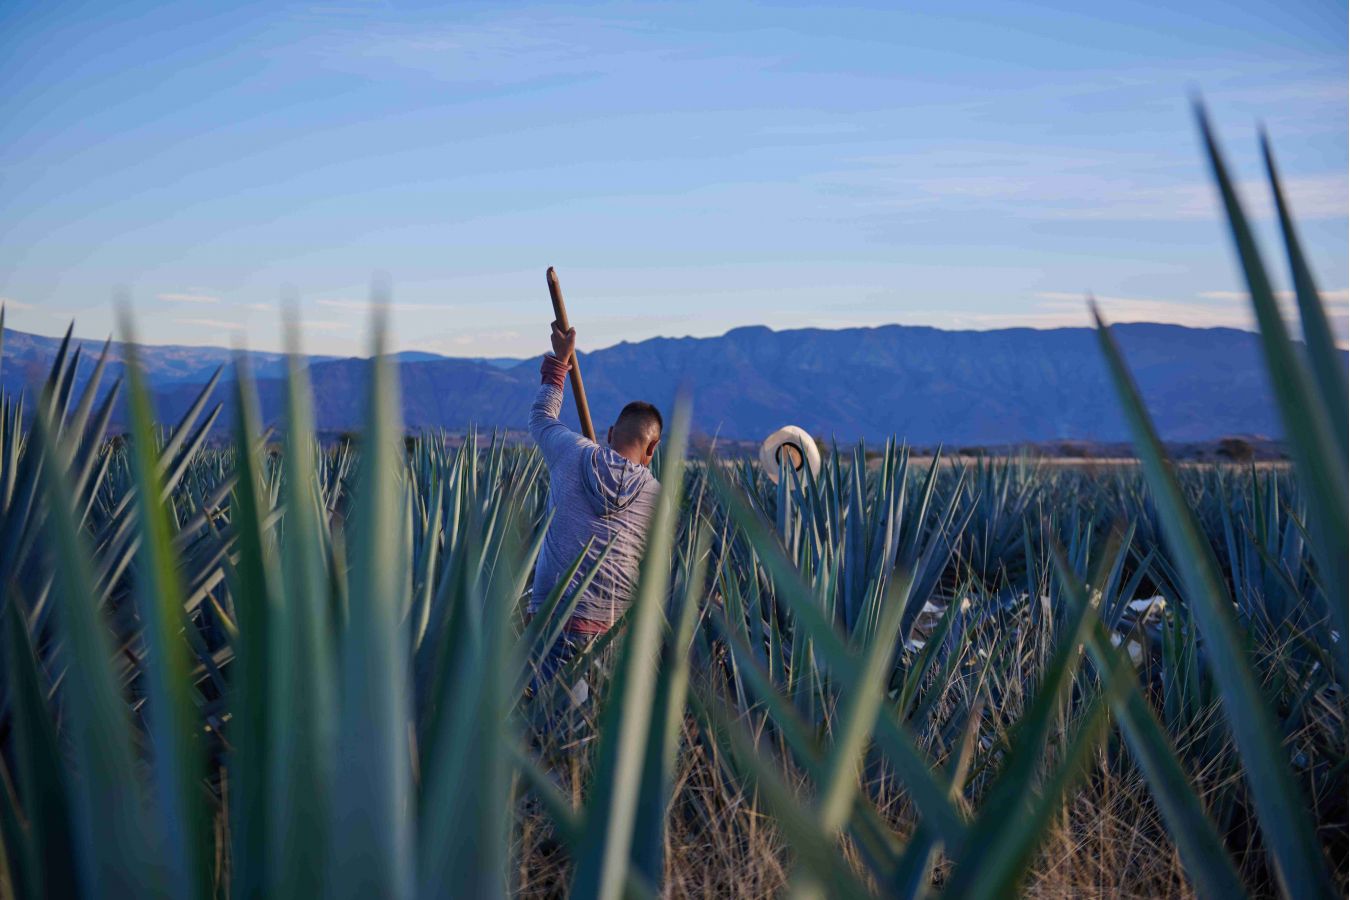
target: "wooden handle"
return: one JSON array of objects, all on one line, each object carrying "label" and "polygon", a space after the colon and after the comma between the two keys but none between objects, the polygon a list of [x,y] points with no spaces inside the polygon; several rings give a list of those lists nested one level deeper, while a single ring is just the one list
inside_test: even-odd
[{"label": "wooden handle", "polygon": [[[578,360],[574,351],[571,361],[570,377],[582,433],[592,441],[597,440],[591,419]],[[548,267],[546,277],[556,321],[564,332],[570,328],[558,278],[553,267]]]}]

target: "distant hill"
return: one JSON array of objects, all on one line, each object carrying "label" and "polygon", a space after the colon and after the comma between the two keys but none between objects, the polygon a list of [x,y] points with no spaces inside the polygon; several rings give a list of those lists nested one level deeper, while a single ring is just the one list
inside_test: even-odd
[{"label": "distant hill", "polygon": [[[237,355],[236,351],[221,347],[177,345],[144,345],[139,348],[141,360],[150,382],[158,388],[178,384],[204,384],[221,366],[228,366]],[[0,383],[11,392],[42,384],[62,343],[61,338],[32,334],[5,328],[3,335],[3,363],[0,367]],[[285,374],[285,354],[248,351],[242,354],[247,358],[255,378],[279,378]],[[80,352],[80,378],[86,378],[91,373],[104,347],[104,341],[73,337],[68,353]],[[117,378],[122,374],[125,348],[121,342],[112,341],[109,345],[108,378]],[[418,359],[436,359],[435,354],[415,354]],[[335,357],[313,356],[311,362],[322,362]]]},{"label": "distant hill", "polygon": [[[641,397],[668,411],[680,386],[692,394],[697,431],[753,441],[785,423],[795,423],[820,436],[877,441],[894,434],[917,444],[1001,444],[1065,440],[1118,441],[1128,436],[1091,329],[956,331],[899,325],[841,330],[740,328],[714,338],[656,338],[581,355],[593,417],[601,430],[627,401]],[[1204,441],[1231,434],[1279,436],[1279,429],[1255,334],[1232,329],[1197,329],[1157,324],[1117,325],[1114,330],[1165,440]],[[523,429],[538,381],[538,360],[471,360],[410,353],[399,355],[405,421],[410,429],[444,428],[458,432],[473,422],[485,428]],[[172,420],[193,400],[200,386],[232,353],[219,348],[145,347],[142,353],[164,419]],[[318,428],[330,432],[358,430],[362,425],[368,359],[311,358]],[[41,379],[60,341],[6,330],[0,379],[10,390]],[[250,355],[266,420],[280,421],[284,357],[255,353]],[[101,344],[83,349],[92,358]],[[565,420],[574,421],[569,398]]]}]

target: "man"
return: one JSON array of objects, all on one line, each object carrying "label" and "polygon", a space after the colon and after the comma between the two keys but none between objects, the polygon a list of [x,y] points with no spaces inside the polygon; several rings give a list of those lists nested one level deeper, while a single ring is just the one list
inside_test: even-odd
[{"label": "man", "polygon": [[[558,418],[576,343],[575,328],[562,331],[554,321],[551,336],[553,353],[544,357],[541,367],[541,386],[530,412],[530,431],[543,456],[551,477],[548,507],[553,517],[538,557],[528,612],[534,615],[580,553],[587,548],[583,562],[562,595],[566,603],[608,547],[610,552],[579,599],[560,639],[540,666],[537,686],[552,678],[589,640],[609,629],[626,610],[636,589],[640,559],[660,485],[648,469],[661,437],[663,423],[659,411],[650,403],[635,401],[625,406],[607,433],[604,447],[567,428]],[[575,703],[584,702],[588,691],[583,681],[570,690]]]}]

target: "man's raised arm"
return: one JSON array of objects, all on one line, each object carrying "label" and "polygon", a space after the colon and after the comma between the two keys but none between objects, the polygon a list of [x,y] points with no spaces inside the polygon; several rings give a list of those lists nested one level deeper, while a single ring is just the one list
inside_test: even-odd
[{"label": "man's raised arm", "polygon": [[529,423],[531,435],[540,449],[547,465],[552,466],[569,454],[593,445],[587,438],[569,429],[559,420],[563,399],[563,387],[566,381],[575,347],[576,337],[574,328],[564,332],[554,322],[551,337],[553,352],[544,356],[541,366],[541,385],[531,409]]}]

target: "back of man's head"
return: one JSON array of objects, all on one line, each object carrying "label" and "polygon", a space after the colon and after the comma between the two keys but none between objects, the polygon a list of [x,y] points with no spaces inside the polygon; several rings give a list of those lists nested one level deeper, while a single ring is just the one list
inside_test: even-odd
[{"label": "back of man's head", "polygon": [[645,457],[645,461],[650,461],[650,456],[661,436],[663,428],[663,419],[658,409],[653,405],[644,401],[633,401],[626,405],[621,411],[610,431],[609,438],[610,445],[619,452],[630,451]]},{"label": "back of man's head", "polygon": [[627,404],[621,411],[615,422],[614,431],[614,440],[619,443],[646,443],[660,438],[663,428],[663,420],[659,411],[653,404],[643,401],[634,401]]}]

